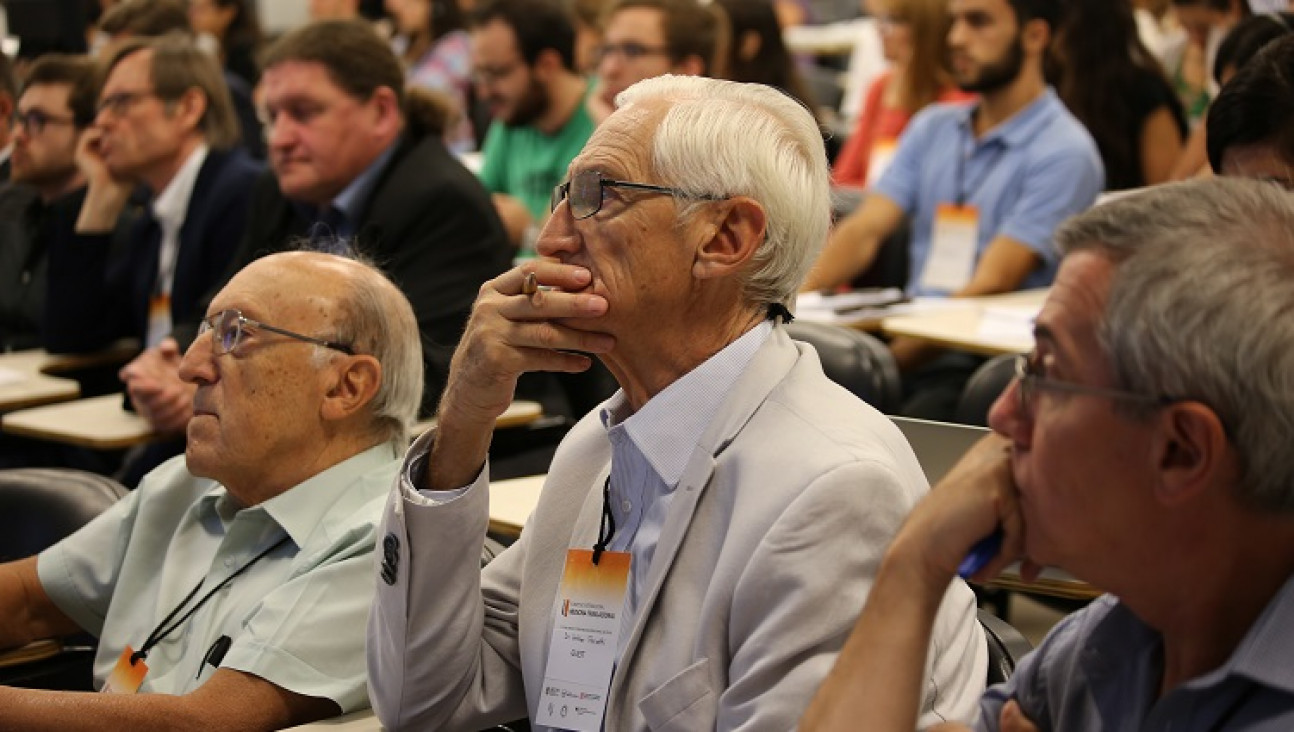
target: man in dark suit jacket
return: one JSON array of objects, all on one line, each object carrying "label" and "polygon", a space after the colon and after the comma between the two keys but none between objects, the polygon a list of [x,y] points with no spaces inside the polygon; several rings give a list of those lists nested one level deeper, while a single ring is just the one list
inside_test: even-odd
[{"label": "man in dark suit jacket", "polygon": [[237,125],[215,60],[176,39],[134,40],[121,46],[110,61],[95,120],[78,161],[89,184],[75,229],[76,236],[51,242],[46,346],[55,351],[96,350],[121,337],[134,337],[152,347],[169,333],[172,323],[195,316],[195,308],[227,266],[242,234],[252,185],[261,168],[237,147]]},{"label": "man in dark suit jacket", "polygon": [[[512,253],[488,195],[480,183],[447,152],[440,139],[444,114],[423,97],[405,94],[402,69],[393,53],[367,26],[356,22],[331,21],[309,25],[285,36],[265,55],[262,85],[268,118],[267,139],[272,171],[257,182],[246,234],[228,274],[264,254],[304,246],[356,252],[383,269],[410,299],[419,322],[426,376],[423,413],[432,411],[444,386],[449,361],[481,284],[506,269]],[[176,421],[156,426],[175,429],[188,421],[192,397],[159,356],[147,353],[136,360],[150,378],[138,384],[151,400],[142,413],[177,417]],[[176,329],[180,341],[192,337],[196,320]]]},{"label": "man in dark suit jacket", "polygon": [[85,181],[76,164],[75,153],[81,136],[93,120],[96,100],[96,67],[91,59],[48,53],[29,68],[15,111],[13,130],[12,182],[0,187],[0,352],[43,347],[49,241],[70,236],[85,194]]}]

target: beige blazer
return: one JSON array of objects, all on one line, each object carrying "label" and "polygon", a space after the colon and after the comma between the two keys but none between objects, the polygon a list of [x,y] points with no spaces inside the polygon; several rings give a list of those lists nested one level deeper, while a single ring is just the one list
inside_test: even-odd
[{"label": "beige blazer", "polygon": [[[693,454],[678,486],[651,566],[638,615],[611,682],[605,730],[782,730],[794,727],[855,622],[887,544],[927,486],[915,456],[891,421],[824,377],[815,352],[776,328],[749,366]],[[391,729],[479,730],[491,724],[526,717],[538,708],[558,588],[568,547],[591,547],[598,536],[602,482],[609,472],[610,450],[605,431],[595,413],[582,420],[559,446],[538,506],[517,542],[480,572],[477,559],[488,520],[488,489],[481,479],[456,501],[430,506],[396,487],[379,537],[394,536],[399,548],[392,585],[380,580],[369,627],[370,693],[377,715]],[[969,589],[958,581],[951,586],[937,620],[921,723],[973,718],[986,676],[987,653]],[[411,447],[405,469],[420,470],[432,435]]]}]

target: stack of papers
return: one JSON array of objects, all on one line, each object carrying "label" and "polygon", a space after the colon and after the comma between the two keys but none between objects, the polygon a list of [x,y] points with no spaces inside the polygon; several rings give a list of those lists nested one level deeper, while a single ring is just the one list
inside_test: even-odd
[{"label": "stack of papers", "polygon": [[898,288],[885,288],[850,291],[845,293],[825,295],[817,292],[802,293],[797,297],[795,315],[807,321],[846,324],[882,317],[890,314],[889,307],[907,300],[904,292]]},{"label": "stack of papers", "polygon": [[984,308],[979,322],[978,335],[983,339],[996,341],[1032,343],[1034,323],[1040,310],[1040,304],[1031,306],[990,306]]}]

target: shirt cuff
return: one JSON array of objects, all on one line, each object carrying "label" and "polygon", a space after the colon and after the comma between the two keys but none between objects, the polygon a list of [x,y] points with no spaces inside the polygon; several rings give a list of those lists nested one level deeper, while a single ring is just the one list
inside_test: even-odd
[{"label": "shirt cuff", "polygon": [[400,476],[400,488],[403,499],[410,504],[418,506],[435,506],[447,504],[459,498],[475,487],[480,486],[488,486],[489,465],[487,460],[471,484],[452,490],[438,491],[419,489],[415,486],[424,484],[431,447],[436,430],[432,429],[419,438],[408,451]]}]

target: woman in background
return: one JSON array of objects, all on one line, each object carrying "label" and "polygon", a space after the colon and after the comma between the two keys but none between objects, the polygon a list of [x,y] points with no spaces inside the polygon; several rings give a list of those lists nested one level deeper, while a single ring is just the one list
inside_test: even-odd
[{"label": "woman in background", "polygon": [[1053,45],[1048,74],[1061,99],[1078,120],[1088,129],[1098,146],[1105,169],[1107,190],[1119,190],[1150,185],[1168,180],[1181,152],[1188,129],[1181,103],[1157,61],[1141,41],[1129,0],[1085,0],[1068,4]]},{"label": "woman in background", "polygon": [[858,120],[833,167],[833,184],[849,186],[864,186],[877,179],[892,156],[899,137],[913,115],[931,103],[974,99],[972,95],[955,88],[947,69],[947,37],[949,26],[947,0],[878,0],[870,4],[880,32],[884,57],[891,65],[889,70],[876,78],[867,91]]},{"label": "woman in background", "polygon": [[453,152],[465,152],[476,148],[470,119],[471,79],[470,43],[463,16],[456,0],[385,0],[384,6],[393,18],[397,35],[393,46],[406,65],[408,84],[444,94],[454,101],[458,120],[447,128],[446,141]]},{"label": "woman in background", "polygon": [[784,43],[776,8],[771,0],[714,0],[728,15],[731,31],[728,53],[726,78],[737,82],[758,83],[777,88],[796,99],[818,118],[816,105],[792,57]]},{"label": "woman in background", "polygon": [[249,88],[255,86],[259,80],[260,74],[256,59],[263,39],[255,9],[247,0],[190,0],[188,10],[190,24],[196,34],[209,36],[218,42],[220,58],[225,69],[247,82]]}]

